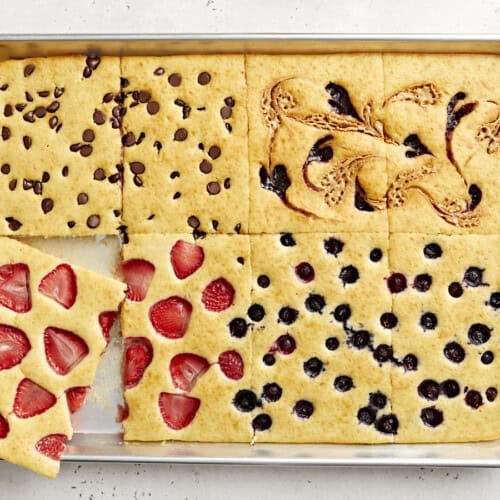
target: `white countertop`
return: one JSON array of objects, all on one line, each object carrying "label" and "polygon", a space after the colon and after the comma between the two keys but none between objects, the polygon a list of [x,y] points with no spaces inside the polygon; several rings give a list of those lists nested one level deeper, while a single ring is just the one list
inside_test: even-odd
[{"label": "white countertop", "polygon": [[[500,32],[500,0],[448,0],[444,1],[364,0],[360,1],[318,0],[254,0],[250,1],[222,0],[78,0],[3,0],[0,4],[0,33],[179,33],[202,32],[211,33],[264,32],[373,33],[476,33],[491,34]],[[63,464],[59,479],[51,481],[6,463],[0,463],[0,500],[11,500],[32,498],[57,500],[125,498],[138,499],[146,498],[240,500],[248,498],[263,500],[289,497],[323,499],[329,498],[373,500],[391,498],[406,500],[425,498],[436,499],[446,497],[456,499],[497,497],[500,490],[500,471],[493,469],[383,469],[259,467],[190,466],[150,464]]]}]

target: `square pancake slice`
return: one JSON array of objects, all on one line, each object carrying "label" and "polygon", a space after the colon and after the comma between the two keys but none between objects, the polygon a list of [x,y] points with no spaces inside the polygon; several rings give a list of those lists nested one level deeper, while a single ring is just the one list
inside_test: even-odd
[{"label": "square pancake slice", "polygon": [[500,377],[499,361],[500,355],[500,276],[498,264],[498,250],[500,246],[500,236],[492,235],[447,236],[404,234],[393,234],[390,240],[390,265],[393,272],[389,280],[393,293],[393,313],[398,320],[393,335],[394,356],[403,362],[393,368],[393,410],[399,419],[400,427],[395,442],[454,442],[498,439],[500,435],[500,401],[497,397]]},{"label": "square pancake slice", "polygon": [[162,441],[251,442],[250,411],[241,412],[234,403],[235,395],[241,391],[249,392],[251,381],[251,337],[246,314],[250,300],[250,256],[248,235],[210,235],[194,241],[191,234],[173,235],[131,235],[129,243],[123,246],[123,272],[129,287],[126,301],[122,310],[122,329],[125,345],[124,382],[128,416],[123,422],[125,439],[139,441]]},{"label": "square pancake slice", "polygon": [[125,173],[124,196],[124,221],[132,233],[236,233],[248,231],[248,171],[246,91],[243,55],[199,56],[145,57],[122,57],[123,131],[122,137]]},{"label": "square pancake slice", "polygon": [[363,232],[383,232],[387,230],[387,215],[385,210],[386,172],[386,155],[383,129],[377,115],[383,100],[383,77],[382,58],[380,54],[339,54],[331,55],[247,55],[246,59],[248,90],[250,189],[250,233],[342,231]]},{"label": "square pancake slice", "polygon": [[66,56],[2,61],[0,65],[0,235],[74,236],[96,234],[114,234],[120,224],[121,202],[121,153],[119,113],[119,81],[119,57]]},{"label": "square pancake slice", "polygon": [[377,234],[320,233],[312,234],[251,235],[252,267],[252,304],[249,310],[249,319],[253,325],[253,367],[252,386],[258,402],[252,421],[255,442],[314,443],[375,443],[392,442],[397,429],[397,421],[392,413],[391,374],[392,355],[390,322],[391,298],[384,280],[388,274],[387,237]]},{"label": "square pancake slice", "polygon": [[417,54],[385,54],[383,58],[385,83],[382,119],[387,140],[387,154],[389,225],[391,232],[404,232],[459,234],[499,234],[500,221],[498,217],[500,182],[498,167],[500,160],[500,57],[495,55]]},{"label": "square pancake slice", "polygon": [[101,356],[106,346],[110,328],[118,314],[117,310],[124,296],[125,288],[123,284],[69,264],[10,238],[0,238],[0,357],[0,458],[21,465],[53,478],[59,470],[59,458],[64,449],[64,440],[72,437],[70,415],[84,404],[85,396],[92,383]]}]

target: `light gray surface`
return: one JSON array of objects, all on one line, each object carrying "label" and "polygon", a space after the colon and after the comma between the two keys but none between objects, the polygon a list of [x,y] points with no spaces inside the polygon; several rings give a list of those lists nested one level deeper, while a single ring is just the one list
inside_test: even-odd
[{"label": "light gray surface", "polygon": [[[0,33],[93,33],[218,32],[315,32],[480,33],[494,33],[500,31],[500,4],[498,0],[454,1],[411,1],[394,0],[336,1],[256,0],[240,2],[225,0],[179,1],[158,0],[152,1],[84,0],[77,2],[69,0],[17,0],[9,2],[3,0],[0,4]],[[242,499],[246,498],[277,499],[281,497],[363,499],[399,498],[403,499],[424,498],[496,498],[500,487],[500,470],[395,469],[267,468],[255,467],[185,466],[100,464],[64,464],[58,480],[54,483],[5,463],[0,463],[0,499],[42,498],[61,499],[135,498]]]}]

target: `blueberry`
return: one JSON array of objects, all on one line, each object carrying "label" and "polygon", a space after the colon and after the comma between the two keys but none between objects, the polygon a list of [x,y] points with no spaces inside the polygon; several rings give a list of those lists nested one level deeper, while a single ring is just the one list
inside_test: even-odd
[{"label": "blueberry", "polygon": [[256,395],[252,390],[242,389],[237,392],[233,400],[233,404],[239,411],[244,412],[249,412],[253,411],[258,404],[258,400]]},{"label": "blueberry", "polygon": [[324,240],[324,248],[327,253],[333,255],[337,258],[338,254],[342,252],[344,245],[342,241],[337,239],[333,237]]},{"label": "blueberry", "polygon": [[371,425],[375,422],[376,416],[376,410],[372,408],[367,406],[368,407],[363,407],[358,410],[357,417],[359,423],[367,425]]},{"label": "blueberry", "polygon": [[386,414],[377,419],[375,423],[375,428],[380,432],[387,434],[397,434],[398,426],[399,428],[399,423],[396,415],[392,414]]},{"label": "blueberry", "polygon": [[399,293],[403,291],[407,288],[407,281],[405,276],[401,273],[392,273],[387,280],[387,285],[391,293]]},{"label": "blueberry", "polygon": [[313,268],[309,263],[305,262],[300,262],[295,268],[295,272],[299,279],[306,283],[308,283],[315,279],[315,273]]},{"label": "blueberry", "polygon": [[269,287],[270,283],[270,280],[268,276],[266,275],[259,275],[257,279],[257,283],[261,288],[265,288]]},{"label": "blueberry", "polygon": [[460,387],[457,381],[456,381],[452,379],[447,379],[440,384],[441,391],[445,396],[449,398],[453,398],[459,395],[460,391]]},{"label": "blueberry", "polygon": [[372,262],[376,262],[380,261],[383,255],[382,250],[378,248],[375,248],[371,250],[370,255],[369,257]]},{"label": "blueberry", "polygon": [[486,365],[488,365],[492,363],[494,359],[494,355],[492,351],[485,351],[481,356],[481,362]]},{"label": "blueberry", "polygon": [[249,308],[247,312],[248,315],[251,320],[257,322],[261,321],[264,317],[265,315],[265,311],[263,307],[259,304],[254,304],[249,307]]},{"label": "blueberry", "polygon": [[246,336],[248,328],[248,325],[245,319],[237,317],[230,321],[229,326],[230,335],[237,338],[242,338]]},{"label": "blueberry", "polygon": [[470,343],[474,345],[480,345],[486,342],[490,339],[492,329],[483,324],[479,323],[474,323],[469,327],[468,334],[468,338]]},{"label": "blueberry", "polygon": [[342,282],[344,286],[347,284],[352,284],[356,282],[359,278],[359,273],[356,267],[349,265],[350,266],[343,267],[340,272],[339,274],[339,278]]},{"label": "blueberry", "polygon": [[419,385],[417,389],[419,395],[424,398],[428,400],[434,401],[438,399],[440,392],[440,386],[435,380],[429,379],[424,379]]},{"label": "blueberry", "polygon": [[416,371],[418,368],[418,359],[415,355],[410,353],[405,356],[402,361],[402,364],[406,372],[407,371]]},{"label": "blueberry", "polygon": [[361,330],[359,331],[355,331],[351,336],[348,341],[352,346],[358,349],[363,349],[369,345],[371,340],[371,336],[369,332],[365,330]]},{"label": "blueberry", "polygon": [[436,328],[438,322],[437,318],[435,314],[430,312],[426,312],[421,316],[420,321],[420,325],[424,331],[427,330],[432,330]]},{"label": "blueberry", "polygon": [[487,400],[490,402],[493,402],[496,398],[498,393],[497,389],[493,387],[489,387],[485,392]]},{"label": "blueberry", "polygon": [[431,259],[436,259],[442,256],[442,250],[438,243],[431,243],[427,245],[424,248],[423,252],[425,257]]},{"label": "blueberry", "polygon": [[413,288],[420,292],[427,292],[430,288],[432,284],[432,276],[426,273],[422,274],[420,274],[415,277],[413,284]]},{"label": "blueberry", "polygon": [[458,298],[462,296],[463,292],[463,288],[461,284],[457,282],[452,282],[448,287],[448,292],[450,296],[454,298]]},{"label": "blueberry", "polygon": [[252,421],[252,428],[256,431],[264,431],[269,429],[272,425],[272,418],[267,414],[262,413],[262,414],[257,415]]},{"label": "blueberry", "polygon": [[305,301],[305,306],[308,311],[317,313],[321,314],[323,309],[326,304],[325,300],[322,295],[311,293]]},{"label": "blueberry", "polygon": [[433,406],[431,407],[424,408],[421,410],[420,417],[424,424],[430,427],[436,427],[442,423],[444,419],[442,411]]},{"label": "blueberry", "polygon": [[369,404],[373,407],[377,409],[382,409],[386,406],[387,402],[387,398],[384,394],[379,391],[378,391],[374,393],[370,393],[369,398]]},{"label": "blueberry", "polygon": [[281,398],[282,394],[282,388],[276,383],[268,383],[263,386],[262,397],[268,402],[277,402]]},{"label": "blueberry", "polygon": [[340,392],[346,392],[350,390],[355,386],[351,377],[342,375],[335,378],[334,383],[334,388]]},{"label": "blueberry", "polygon": [[280,237],[280,242],[283,246],[288,247],[292,247],[296,245],[296,243],[291,233],[283,233]]},{"label": "blueberry", "polygon": [[320,359],[316,357],[312,357],[303,363],[303,367],[305,374],[311,378],[315,378],[323,371],[324,363]]},{"label": "blueberry", "polygon": [[337,306],[333,312],[333,315],[336,321],[340,322],[344,322],[348,320],[350,318],[351,314],[351,310],[349,305],[347,304],[342,304],[338,306]]},{"label": "blueberry", "polygon": [[495,310],[500,308],[500,292],[495,292],[491,294],[489,301],[489,305]]},{"label": "blueberry", "polygon": [[294,338],[289,334],[284,334],[279,337],[276,342],[278,349],[282,354],[287,355],[293,353],[296,348],[296,343]]},{"label": "blueberry", "polygon": [[481,405],[482,407],[483,402],[481,394],[477,391],[473,390],[470,390],[466,393],[465,398],[465,403],[470,407],[473,409],[478,409]]},{"label": "blueberry", "polygon": [[292,324],[297,320],[299,312],[295,309],[288,306],[286,306],[281,308],[278,314],[279,319],[278,321],[282,322],[287,325],[291,325]]},{"label": "blueberry", "polygon": [[326,339],[325,344],[326,348],[331,351],[334,351],[338,349],[339,345],[339,340],[336,338],[338,337],[330,337]]},{"label": "blueberry", "polygon": [[483,280],[483,274],[484,270],[474,266],[467,268],[464,274],[463,280],[466,286],[473,287],[478,287],[484,285]]},{"label": "blueberry", "polygon": [[295,403],[292,412],[296,414],[298,418],[306,419],[310,418],[314,411],[314,407],[312,403],[306,400],[300,400]]},{"label": "blueberry", "polygon": [[464,360],[466,353],[462,346],[456,342],[451,342],[446,344],[443,350],[444,356],[452,362],[456,363],[460,363]]},{"label": "blueberry", "polygon": [[263,356],[263,363],[267,366],[271,366],[275,364],[276,360],[274,355],[270,353],[268,353]]},{"label": "blueberry", "polygon": [[380,318],[380,323],[383,328],[390,329],[391,329],[397,326],[398,320],[396,316],[392,313],[388,312],[387,313],[383,313]]},{"label": "blueberry", "polygon": [[380,363],[384,363],[391,360],[393,356],[393,350],[391,346],[384,344],[379,344],[375,349],[373,353],[373,355],[374,359]]}]

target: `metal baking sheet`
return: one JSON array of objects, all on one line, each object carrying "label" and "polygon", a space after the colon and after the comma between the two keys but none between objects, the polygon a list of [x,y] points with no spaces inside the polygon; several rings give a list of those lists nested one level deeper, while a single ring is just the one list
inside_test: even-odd
[{"label": "metal baking sheet", "polygon": [[[75,433],[62,459],[68,461],[199,463],[253,465],[301,465],[360,466],[437,466],[500,467],[500,440],[482,443],[393,445],[267,444],[170,443],[123,443],[121,425],[115,422],[117,404],[122,402],[120,368],[122,348],[119,328],[115,327],[110,345],[100,365],[94,386],[87,399],[87,405],[74,418]],[[157,55],[207,53],[323,53],[372,51],[393,52],[460,52],[500,54],[500,35],[387,35],[249,34],[227,35],[187,34],[183,35],[34,35],[28,36],[2,35],[0,39],[0,59],[96,52],[103,54],[126,55]],[[62,239],[25,238],[27,243],[108,276],[112,275],[119,255],[119,240],[114,237]]]}]

